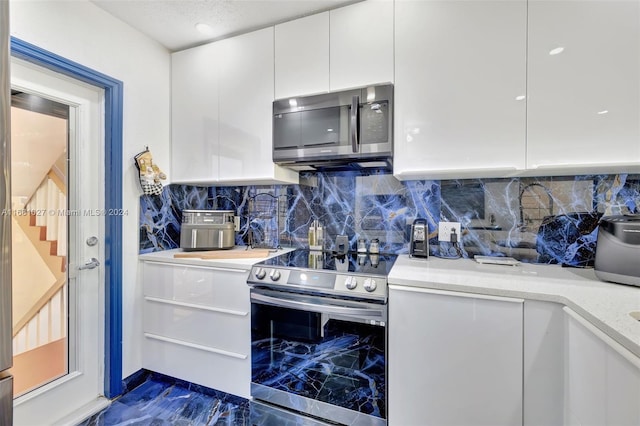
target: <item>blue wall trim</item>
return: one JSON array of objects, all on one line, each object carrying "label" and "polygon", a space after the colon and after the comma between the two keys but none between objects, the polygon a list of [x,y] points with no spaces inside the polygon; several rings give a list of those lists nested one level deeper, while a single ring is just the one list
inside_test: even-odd
[{"label": "blue wall trim", "polygon": [[[105,99],[105,209],[119,211],[122,207],[122,184],[123,164],[122,141],[123,107],[123,83],[113,78],[14,37],[11,37],[11,55],[56,72],[104,89]],[[104,388],[105,396],[112,398],[122,394],[122,249],[121,245],[122,235],[122,217],[118,215],[106,215],[105,220],[105,260],[106,300],[105,359],[105,378]]]}]

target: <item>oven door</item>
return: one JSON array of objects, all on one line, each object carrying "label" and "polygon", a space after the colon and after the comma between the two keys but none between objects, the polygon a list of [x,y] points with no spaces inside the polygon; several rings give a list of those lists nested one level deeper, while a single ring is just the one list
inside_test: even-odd
[{"label": "oven door", "polygon": [[387,306],[382,304],[289,293],[264,289],[252,288],[251,293],[252,339],[252,375],[251,394],[253,398],[323,419],[349,425],[386,425],[386,332]]}]

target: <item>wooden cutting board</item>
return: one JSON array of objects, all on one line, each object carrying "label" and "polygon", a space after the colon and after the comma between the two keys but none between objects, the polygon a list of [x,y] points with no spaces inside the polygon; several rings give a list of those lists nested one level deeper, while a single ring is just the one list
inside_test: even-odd
[{"label": "wooden cutting board", "polygon": [[209,259],[232,259],[255,258],[264,258],[268,256],[270,252],[268,249],[251,249],[247,250],[225,250],[203,251],[176,253],[174,254],[174,258],[186,258]]}]

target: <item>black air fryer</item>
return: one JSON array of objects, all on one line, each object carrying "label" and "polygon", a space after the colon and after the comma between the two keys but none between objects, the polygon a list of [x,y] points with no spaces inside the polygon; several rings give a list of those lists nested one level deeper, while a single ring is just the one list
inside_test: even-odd
[{"label": "black air fryer", "polygon": [[634,215],[622,215],[603,217],[599,225],[595,263],[595,273],[601,280],[630,285],[640,286],[640,214]]}]

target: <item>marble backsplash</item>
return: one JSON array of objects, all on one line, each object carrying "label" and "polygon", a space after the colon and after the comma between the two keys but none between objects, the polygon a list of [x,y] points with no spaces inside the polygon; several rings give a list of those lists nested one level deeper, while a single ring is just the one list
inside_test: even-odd
[{"label": "marble backsplash", "polygon": [[[178,247],[182,212],[186,209],[232,209],[241,219],[241,229],[236,234],[237,245],[308,247],[308,227],[316,218],[325,226],[325,249],[333,250],[336,235],[346,235],[353,250],[359,238],[380,240],[381,251],[391,253],[408,253],[409,228],[415,218],[424,218],[428,221],[431,254],[446,257],[482,255],[510,256],[526,262],[583,265],[592,263],[597,235],[597,222],[601,216],[626,213],[640,213],[640,175],[603,175],[527,178],[427,181],[399,181],[389,174],[362,175],[350,172],[301,174],[300,185],[224,187],[198,187],[179,185],[167,185],[160,196],[142,196],[140,210],[140,254]],[[439,221],[458,222],[462,223],[462,237],[457,248],[448,243],[438,243],[437,230]]]}]

